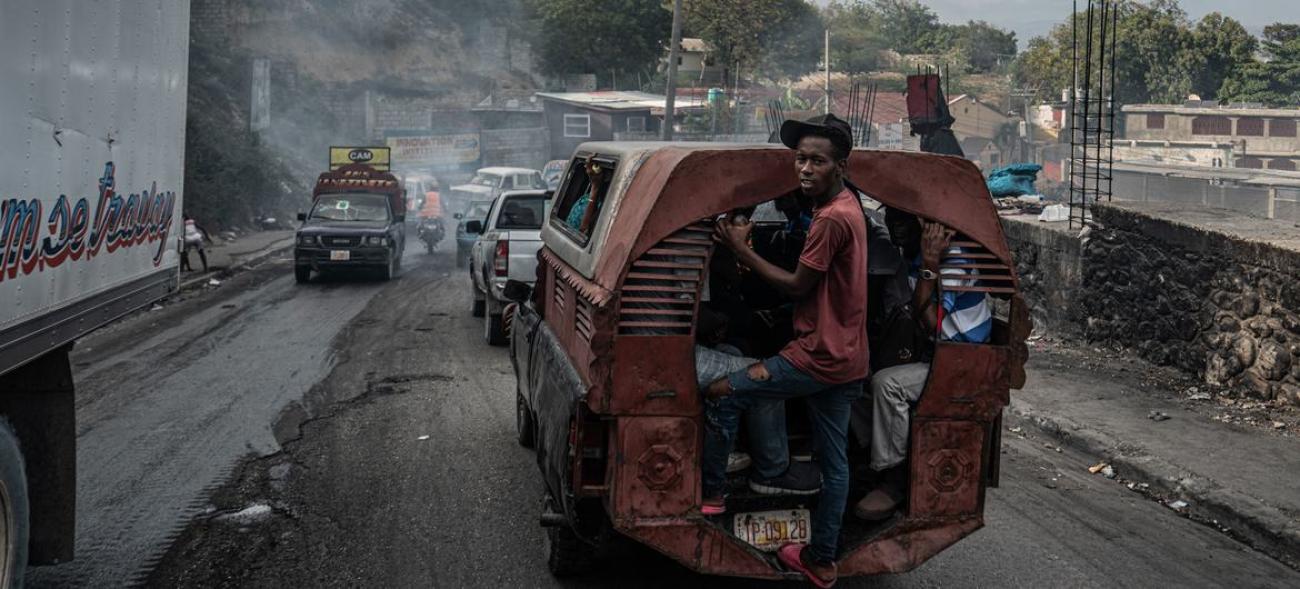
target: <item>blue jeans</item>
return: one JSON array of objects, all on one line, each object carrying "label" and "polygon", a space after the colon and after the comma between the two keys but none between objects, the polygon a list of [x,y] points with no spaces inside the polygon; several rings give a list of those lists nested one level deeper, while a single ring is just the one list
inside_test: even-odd
[{"label": "blue jeans", "polygon": [[[753,461],[753,471],[762,478],[775,478],[785,473],[789,465],[789,454],[785,415],[785,400],[762,399],[753,404],[743,415],[749,434],[749,453]],[[701,390],[705,390],[712,381],[748,367],[759,360],[744,357],[740,350],[728,344],[721,344],[712,348],[697,346],[695,352],[698,383]]]},{"label": "blue jeans", "polygon": [[833,562],[836,558],[838,537],[847,500],[849,483],[849,468],[847,456],[847,436],[852,403],[862,395],[862,381],[833,385],[827,385],[802,372],[778,355],[762,361],[769,375],[767,380],[757,381],[749,377],[748,369],[736,371],[728,376],[733,394],[705,402],[705,437],[702,458],[702,483],[704,497],[718,497],[727,490],[726,468],[727,458],[733,447],[741,414],[756,407],[766,401],[805,398],[808,403],[813,426],[816,457],[822,474],[822,486],[817,507],[812,519],[812,535],[810,546],[814,557],[821,562]]}]

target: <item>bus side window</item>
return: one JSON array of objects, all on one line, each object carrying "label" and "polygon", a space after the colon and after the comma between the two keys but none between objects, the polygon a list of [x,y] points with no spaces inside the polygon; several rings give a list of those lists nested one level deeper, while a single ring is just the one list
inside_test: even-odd
[{"label": "bus side window", "polygon": [[616,163],[608,160],[596,160],[593,166],[596,170],[595,183],[588,173],[585,157],[574,158],[570,165],[570,175],[553,208],[555,222],[567,235],[580,244],[586,244],[604,206],[604,199],[609,189],[609,185],[615,170]]}]

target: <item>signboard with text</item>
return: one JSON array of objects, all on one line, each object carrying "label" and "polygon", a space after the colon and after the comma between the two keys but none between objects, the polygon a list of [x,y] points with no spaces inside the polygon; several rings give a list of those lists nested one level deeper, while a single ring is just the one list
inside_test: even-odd
[{"label": "signboard with text", "polygon": [[480,157],[480,139],[478,133],[463,133],[459,134],[433,135],[391,136],[385,140],[392,153],[392,164],[404,167],[438,167],[457,166],[476,163]]},{"label": "signboard with text", "polygon": [[390,147],[363,147],[331,146],[330,151],[330,162],[329,169],[332,171],[349,164],[365,164],[381,171],[390,171]]}]

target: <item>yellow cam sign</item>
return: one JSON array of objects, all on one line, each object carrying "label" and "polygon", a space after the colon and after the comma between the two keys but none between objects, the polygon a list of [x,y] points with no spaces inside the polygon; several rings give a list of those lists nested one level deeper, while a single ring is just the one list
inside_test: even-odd
[{"label": "yellow cam sign", "polygon": [[343,166],[351,164],[365,164],[373,167],[380,171],[390,171],[390,147],[330,147],[330,170],[336,170]]}]

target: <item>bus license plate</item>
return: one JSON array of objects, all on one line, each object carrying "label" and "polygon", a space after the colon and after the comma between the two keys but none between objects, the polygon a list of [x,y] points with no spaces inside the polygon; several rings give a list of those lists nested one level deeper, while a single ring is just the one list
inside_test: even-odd
[{"label": "bus license plate", "polygon": [[735,536],[763,551],[775,551],[783,544],[792,542],[807,543],[810,538],[810,512],[806,509],[796,509],[736,514],[734,521]]},{"label": "bus license plate", "polygon": [[350,251],[346,250],[331,250],[330,255],[330,261],[350,261]]}]

